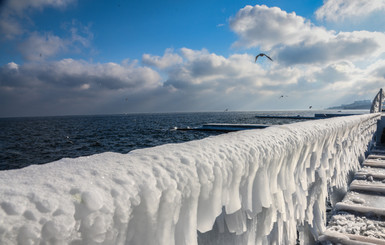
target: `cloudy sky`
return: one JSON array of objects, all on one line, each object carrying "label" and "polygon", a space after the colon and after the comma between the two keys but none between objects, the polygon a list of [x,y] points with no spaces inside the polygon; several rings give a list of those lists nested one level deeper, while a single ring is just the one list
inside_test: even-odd
[{"label": "cloudy sky", "polygon": [[[221,111],[225,109],[242,111],[296,109],[307,109],[311,105],[316,109],[367,99],[372,99],[381,87],[385,87],[385,0],[368,1],[358,0],[262,0],[258,1],[230,0],[161,0],[33,0],[0,0],[0,117],[58,115],[130,113],[139,112]],[[268,54],[273,62],[262,56],[255,62],[255,55],[261,52]]]}]

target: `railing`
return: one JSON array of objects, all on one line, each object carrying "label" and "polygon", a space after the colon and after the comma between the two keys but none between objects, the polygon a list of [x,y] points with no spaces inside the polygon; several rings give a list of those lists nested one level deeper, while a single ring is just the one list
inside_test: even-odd
[{"label": "railing", "polygon": [[37,244],[41,243],[110,244],[245,244],[251,243],[262,244],[294,244],[297,237],[297,230],[301,231],[300,239],[304,240],[316,237],[325,228],[325,201],[329,193],[333,196],[333,190],[346,186],[347,175],[358,168],[372,142],[380,114],[361,115],[305,122],[226,134],[180,144],[173,144],[133,151],[129,154],[107,153],[73,159],[66,159],[40,166],[31,166],[23,169],[0,172],[0,244]]}]

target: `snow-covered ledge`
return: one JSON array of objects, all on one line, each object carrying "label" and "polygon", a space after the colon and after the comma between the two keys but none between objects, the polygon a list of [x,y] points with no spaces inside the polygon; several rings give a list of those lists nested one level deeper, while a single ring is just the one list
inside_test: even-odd
[{"label": "snow-covered ledge", "polygon": [[380,114],[367,114],[270,127],[262,130],[250,130],[226,134],[186,143],[166,145],[133,151],[127,154],[107,153],[73,159],[64,159],[48,164],[0,172],[0,244],[165,244],[226,244],[295,244],[297,227],[310,232],[316,237],[324,228],[325,218],[325,200],[330,186],[344,186],[349,172],[358,168],[372,140]]}]

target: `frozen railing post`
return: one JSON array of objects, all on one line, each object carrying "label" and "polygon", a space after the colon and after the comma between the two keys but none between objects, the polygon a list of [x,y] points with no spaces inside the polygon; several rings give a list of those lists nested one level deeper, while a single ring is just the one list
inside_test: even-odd
[{"label": "frozen railing post", "polygon": [[382,88],[380,90],[374,98],[372,102],[371,109],[370,108],[370,113],[375,113],[382,112],[382,108],[385,97],[385,95]]},{"label": "frozen railing post", "polygon": [[380,113],[368,114],[304,122],[267,128],[262,130],[246,130],[179,144],[171,144],[133,151],[127,154],[107,153],[72,159],[64,159],[44,165],[37,165],[18,170],[0,171],[0,244],[79,244],[182,245],[229,244],[233,245],[252,244],[295,244],[297,236],[297,227],[303,226],[302,240],[310,240],[322,232],[325,226],[325,201],[328,194],[328,187],[340,187],[345,185],[348,173],[361,167],[359,160],[364,155],[373,138]]},{"label": "frozen railing post", "polygon": [[[373,113],[382,112],[383,104],[385,97],[385,95],[382,88],[380,90],[374,98],[372,104],[370,112]],[[377,140],[376,139],[377,144],[385,144],[385,116],[383,116],[382,115],[381,120],[378,121],[378,127],[376,136]]]},{"label": "frozen railing post", "polygon": [[384,93],[382,87],[380,90],[380,99],[379,108],[379,112],[382,112],[383,103],[385,95],[384,97]]}]

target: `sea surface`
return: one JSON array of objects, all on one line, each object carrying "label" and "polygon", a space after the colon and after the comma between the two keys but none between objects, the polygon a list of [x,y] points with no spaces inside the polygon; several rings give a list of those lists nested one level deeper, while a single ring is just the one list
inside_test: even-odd
[{"label": "sea surface", "polygon": [[369,111],[319,111],[308,110],[304,111],[265,111],[243,112],[228,112],[170,113],[159,113],[112,115],[75,116],[0,118],[0,170],[19,169],[34,164],[43,164],[65,158],[73,158],[105,152],[112,152],[127,153],[135,149],[144,148],[170,143],[177,143],[200,139],[210,136],[219,134],[224,132],[209,132],[190,130],[176,130],[176,128],[195,128],[207,123],[267,124],[272,125],[293,123],[304,120],[292,119],[272,119],[256,118],[257,115],[288,116],[312,116],[316,113],[349,113],[360,114],[365,113]]}]

